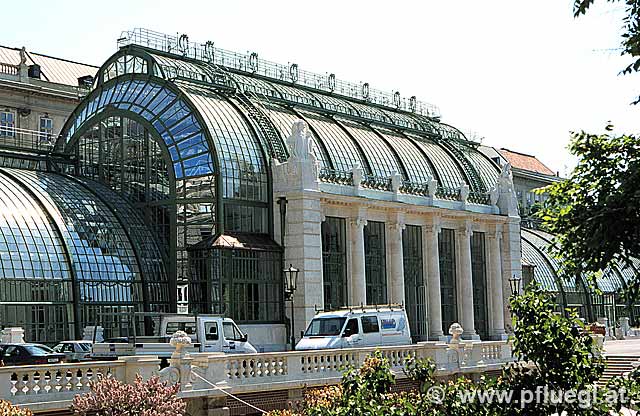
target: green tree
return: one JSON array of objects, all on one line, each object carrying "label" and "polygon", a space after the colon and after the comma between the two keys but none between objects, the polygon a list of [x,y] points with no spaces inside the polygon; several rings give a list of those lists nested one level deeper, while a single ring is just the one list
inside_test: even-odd
[{"label": "green tree", "polygon": [[[623,30],[621,46],[621,55],[631,57],[631,63],[620,72],[623,74],[629,74],[635,72],[640,72],[640,0],[624,0],[625,6],[625,16],[623,19]],[[594,2],[594,0],[574,0],[574,16],[578,17],[586,13],[587,11]],[[640,96],[634,100],[633,104],[640,104]],[[621,2],[623,0],[606,0],[613,3]]]},{"label": "green tree", "polygon": [[[633,257],[640,257],[640,137],[629,135],[616,136],[611,133],[612,127],[607,125],[606,134],[596,135],[583,132],[573,134],[569,147],[570,152],[579,158],[579,162],[569,178],[545,188],[549,196],[542,209],[538,214],[548,231],[556,235],[552,248],[562,265],[562,272],[567,276],[576,276],[583,272],[590,276],[612,264],[630,264]],[[630,284],[626,294],[629,299],[636,299],[640,286],[640,276],[636,276],[636,281]]]}]

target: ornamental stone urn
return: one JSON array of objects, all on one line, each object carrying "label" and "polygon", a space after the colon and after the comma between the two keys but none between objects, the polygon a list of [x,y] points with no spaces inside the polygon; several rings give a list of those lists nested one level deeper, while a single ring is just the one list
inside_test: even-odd
[{"label": "ornamental stone urn", "polygon": [[455,344],[460,343],[460,338],[464,331],[462,326],[458,323],[456,322],[451,325],[449,329],[449,333],[451,337],[450,343]]}]

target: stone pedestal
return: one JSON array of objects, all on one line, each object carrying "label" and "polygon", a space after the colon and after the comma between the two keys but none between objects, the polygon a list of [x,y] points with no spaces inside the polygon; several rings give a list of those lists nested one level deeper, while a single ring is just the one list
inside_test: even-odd
[{"label": "stone pedestal", "polygon": [[[291,136],[286,140],[290,155],[289,159],[283,163],[272,160],[273,178],[273,198],[286,197],[287,203],[284,262],[287,267],[291,265],[299,270],[297,289],[294,295],[294,323],[293,334],[297,340],[315,314],[316,308],[322,309],[324,300],[323,293],[322,262],[320,194],[318,176],[318,163],[314,155],[314,143],[304,121],[301,120],[293,124]],[[276,236],[279,242],[280,234],[280,218],[276,215]],[[289,301],[284,303],[287,316],[291,314]]]}]

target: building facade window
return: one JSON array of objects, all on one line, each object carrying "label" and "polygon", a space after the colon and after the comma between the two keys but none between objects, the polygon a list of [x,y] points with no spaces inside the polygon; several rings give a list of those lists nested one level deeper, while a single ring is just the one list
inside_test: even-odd
[{"label": "building facade window", "polygon": [[369,221],[364,228],[365,262],[366,288],[366,300],[367,304],[372,305],[387,304],[386,258],[385,231],[385,224],[382,222]]},{"label": "building facade window", "polygon": [[15,112],[8,110],[0,112],[0,137],[15,137],[15,127],[16,129],[15,120]]},{"label": "building facade window", "polygon": [[486,266],[485,243],[485,234],[481,232],[474,232],[471,239],[472,280],[473,288],[474,324],[476,330],[481,339],[485,340],[489,337],[487,298]]},{"label": "building facade window", "polygon": [[327,217],[321,226],[322,240],[323,267],[324,305],[326,310],[330,310],[341,307],[346,306],[347,302],[347,279],[346,256],[346,222],[344,218],[331,217]]},{"label": "building facade window", "polygon": [[456,268],[455,231],[452,229],[447,229],[443,228],[439,235],[439,250],[440,272],[441,296],[441,305],[443,328],[444,333],[448,333],[449,328],[453,323],[458,321],[457,304],[456,273]]},{"label": "building facade window", "polygon": [[53,143],[53,121],[50,117],[46,116],[40,117],[39,131],[39,135],[40,143],[51,144]]},{"label": "building facade window", "polygon": [[402,234],[403,242],[403,249],[405,300],[412,338],[416,341],[426,341],[428,336],[427,319],[426,289],[423,270],[423,260],[422,231],[421,226],[407,225]]}]

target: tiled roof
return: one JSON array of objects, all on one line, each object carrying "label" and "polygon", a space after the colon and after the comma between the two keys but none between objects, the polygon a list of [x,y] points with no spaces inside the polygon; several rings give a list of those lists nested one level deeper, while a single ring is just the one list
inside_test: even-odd
[{"label": "tiled roof", "polygon": [[555,173],[534,156],[512,151],[507,149],[502,148],[498,150],[502,156],[515,168],[548,175],[555,176]]},{"label": "tiled roof", "polygon": [[[27,51],[26,56],[27,60],[26,65],[38,64],[41,68],[41,79],[46,81],[73,86],[78,86],[78,78],[89,75],[94,76],[98,69],[97,66],[84,64]],[[13,48],[0,46],[0,63],[5,63],[17,66],[20,62],[20,48]]]}]

